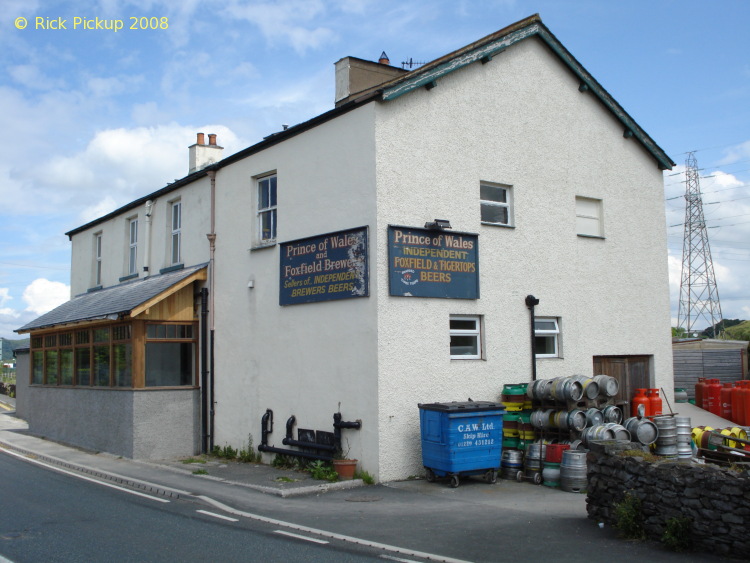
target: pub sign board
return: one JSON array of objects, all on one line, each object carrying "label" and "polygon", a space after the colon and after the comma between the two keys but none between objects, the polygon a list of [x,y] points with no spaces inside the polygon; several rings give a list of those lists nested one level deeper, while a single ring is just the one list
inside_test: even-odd
[{"label": "pub sign board", "polygon": [[368,237],[367,226],[280,243],[280,305],[289,305],[369,296]]},{"label": "pub sign board", "polygon": [[389,281],[390,295],[395,296],[450,298],[459,299],[479,299],[478,234],[396,226],[388,226],[389,254]]}]

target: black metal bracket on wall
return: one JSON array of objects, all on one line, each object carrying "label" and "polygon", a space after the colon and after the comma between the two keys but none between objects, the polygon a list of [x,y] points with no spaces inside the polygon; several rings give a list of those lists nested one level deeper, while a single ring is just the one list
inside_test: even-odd
[{"label": "black metal bracket on wall", "polygon": [[272,409],[267,409],[261,420],[261,441],[257,449],[262,452],[299,457],[306,459],[332,461],[335,454],[341,451],[341,429],[361,429],[361,421],[343,421],[341,413],[333,414],[334,421],[333,444],[329,444],[293,439],[293,429],[296,419],[294,415],[290,416],[286,424],[286,436],[281,442],[285,445],[299,447],[315,451],[305,451],[280,448],[268,445],[268,435],[273,432],[273,413]]}]

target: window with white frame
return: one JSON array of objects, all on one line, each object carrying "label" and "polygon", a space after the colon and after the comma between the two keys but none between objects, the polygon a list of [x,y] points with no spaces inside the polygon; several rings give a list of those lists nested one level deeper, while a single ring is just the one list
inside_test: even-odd
[{"label": "window with white frame", "polygon": [[577,234],[581,236],[597,237],[601,238],[605,235],[603,234],[602,215],[602,200],[586,197],[576,196],[576,224]]},{"label": "window with white frame", "polygon": [[138,234],[138,218],[134,218],[129,220],[129,243],[128,266],[128,275],[135,275],[137,272],[137,256]]},{"label": "window with white frame", "polygon": [[512,186],[486,183],[480,183],[480,194],[481,222],[485,224],[504,226],[513,226]]},{"label": "window with white frame", "polygon": [[551,358],[560,357],[560,324],[558,318],[545,318],[537,317],[534,321],[535,348],[536,358]]},{"label": "window with white frame", "polygon": [[181,264],[181,226],[182,220],[181,205],[181,201],[176,201],[171,203],[171,265],[176,265]]},{"label": "window with white frame", "polygon": [[450,359],[482,359],[482,321],[480,316],[450,315]]},{"label": "window with white frame", "polygon": [[100,286],[102,283],[102,233],[98,233],[94,235],[94,258],[94,286]]},{"label": "window with white frame", "polygon": [[276,240],[277,228],[277,176],[274,174],[257,179],[258,197],[257,215],[258,233],[258,240],[261,244],[274,242]]}]

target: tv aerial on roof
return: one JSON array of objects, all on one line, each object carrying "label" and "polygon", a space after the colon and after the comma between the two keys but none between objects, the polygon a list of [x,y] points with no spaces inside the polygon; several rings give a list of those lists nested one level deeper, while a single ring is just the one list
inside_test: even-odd
[{"label": "tv aerial on roof", "polygon": [[406,68],[408,66],[410,70],[417,66],[421,66],[427,63],[425,62],[413,61],[412,57],[407,61],[402,61],[402,68]]}]

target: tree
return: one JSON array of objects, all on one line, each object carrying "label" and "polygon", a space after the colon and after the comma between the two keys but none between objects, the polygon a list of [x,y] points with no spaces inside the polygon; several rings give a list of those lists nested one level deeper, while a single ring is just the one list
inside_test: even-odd
[{"label": "tree", "polygon": [[703,338],[715,338],[728,328],[734,326],[741,324],[743,321],[739,319],[724,319],[715,325],[704,330],[700,335]]}]

